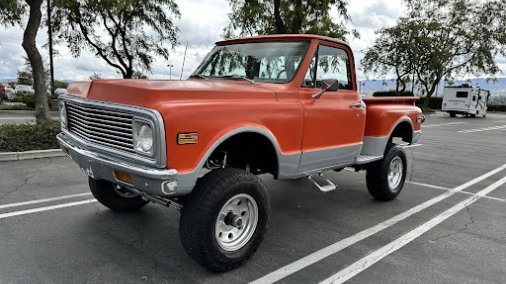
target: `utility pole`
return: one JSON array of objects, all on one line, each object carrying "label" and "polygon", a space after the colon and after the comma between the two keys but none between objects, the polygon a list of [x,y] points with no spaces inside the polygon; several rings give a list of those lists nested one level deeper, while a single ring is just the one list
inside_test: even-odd
[{"label": "utility pole", "polygon": [[172,79],[171,72],[171,71],[174,66],[173,64],[169,64],[167,65],[169,68],[169,78]]},{"label": "utility pole", "polygon": [[52,97],[55,89],[54,76],[53,53],[52,30],[51,19],[51,4],[50,0],[47,0],[47,7],[48,27],[48,39],[49,49],[50,69],[50,93]]},{"label": "utility pole", "polygon": [[181,71],[180,80],[182,80],[183,73],[185,62],[188,45],[188,41],[186,44],[184,55],[182,67]]}]

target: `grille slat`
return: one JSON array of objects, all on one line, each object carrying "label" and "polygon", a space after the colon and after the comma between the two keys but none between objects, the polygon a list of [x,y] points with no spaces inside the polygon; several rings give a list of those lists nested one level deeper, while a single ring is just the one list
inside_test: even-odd
[{"label": "grille slat", "polygon": [[103,113],[111,115],[113,115],[113,117],[123,117],[131,119],[133,116],[129,114],[115,111],[107,110],[103,109],[93,108],[82,106],[76,105],[72,105],[74,108],[82,110],[86,112],[94,112]]},{"label": "grille slat", "polygon": [[[130,129],[126,129],[121,127],[109,125],[105,125],[98,123],[87,121],[76,116],[73,117],[74,120],[79,122],[82,124],[86,125],[90,125],[98,127],[102,127],[110,129],[117,131],[121,131],[123,133],[128,135],[132,135],[132,131]],[[69,117],[74,115],[70,114]]]},{"label": "grille slat", "polygon": [[101,118],[94,116],[90,116],[89,114],[85,114],[77,112],[74,110],[70,110],[70,108],[68,112],[72,114],[87,120],[94,121],[100,123],[107,123],[115,125],[122,127],[131,127],[131,119],[129,124],[129,122],[118,121],[112,120],[108,118]]},{"label": "grille slat", "polygon": [[135,153],[133,146],[133,115],[129,113],[93,106],[83,105],[67,102],[66,106],[67,112],[68,128],[69,132],[79,136],[84,140],[130,153]]}]

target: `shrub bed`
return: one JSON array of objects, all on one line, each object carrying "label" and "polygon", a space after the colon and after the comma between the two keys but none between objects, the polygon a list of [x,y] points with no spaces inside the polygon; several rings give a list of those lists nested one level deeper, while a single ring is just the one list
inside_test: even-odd
[{"label": "shrub bed", "polygon": [[[441,97],[431,97],[429,103],[428,107],[431,109],[435,110],[439,110],[442,109],[442,104],[443,98]],[[426,97],[420,97],[420,101],[419,99],[416,103],[417,106],[422,107],[424,103]]]},{"label": "shrub bed", "polygon": [[489,111],[497,111],[506,112],[506,105],[489,105],[487,106],[488,110]]},{"label": "shrub bed", "polygon": [[413,95],[414,94],[410,91],[401,92],[397,93],[395,90],[392,90],[388,91],[381,91],[375,92],[373,93],[373,97],[398,97],[396,96],[407,97],[405,96],[412,97]]},{"label": "shrub bed", "polygon": [[25,124],[10,124],[0,125],[0,152],[18,152],[36,150],[57,149],[59,146],[56,139],[56,135],[60,132],[60,125],[58,121],[53,120],[46,123],[37,125]]}]

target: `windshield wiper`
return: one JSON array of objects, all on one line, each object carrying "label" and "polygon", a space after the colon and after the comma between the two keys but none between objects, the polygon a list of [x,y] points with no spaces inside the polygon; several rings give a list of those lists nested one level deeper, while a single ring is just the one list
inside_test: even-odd
[{"label": "windshield wiper", "polygon": [[244,76],[234,75],[225,75],[227,76],[223,76],[223,78],[230,79],[240,79],[245,80],[249,82],[254,85],[256,83],[255,81]]},{"label": "windshield wiper", "polygon": [[189,77],[191,78],[199,78],[207,80],[208,80],[210,79],[205,76],[200,74],[194,74]]}]

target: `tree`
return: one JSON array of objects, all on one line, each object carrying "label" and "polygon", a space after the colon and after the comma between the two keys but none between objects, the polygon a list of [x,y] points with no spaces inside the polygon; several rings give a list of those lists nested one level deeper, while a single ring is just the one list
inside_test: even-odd
[{"label": "tree", "polygon": [[89,78],[89,80],[97,80],[102,79],[101,75],[100,74],[95,72],[95,73],[92,74]]},{"label": "tree", "polygon": [[17,71],[17,82],[18,84],[32,86],[33,84],[33,75],[31,71],[31,70],[22,69]]},{"label": "tree", "polygon": [[[240,36],[250,35],[277,34],[283,34],[287,33],[291,34],[306,33],[323,35],[341,39],[350,33],[357,37],[359,33],[355,30],[348,30],[343,23],[350,20],[347,8],[347,0],[298,0],[294,1],[286,0],[228,0],[233,11],[228,15],[230,22],[229,26],[224,30],[224,38],[232,38],[237,29]],[[341,21],[337,22],[331,17],[331,8],[336,8]]]},{"label": "tree", "polygon": [[70,0],[55,0],[53,3],[55,11],[53,21],[55,35],[66,41],[74,56],[78,57],[83,50],[90,50],[109,65],[115,68],[125,78],[132,78],[135,72],[140,70],[149,71],[156,55],[168,60],[169,56],[169,49],[165,47],[167,41],[174,47],[177,43],[177,29],[174,25],[171,16],[179,18],[180,14],[177,4],[172,0],[92,0],[88,1]]},{"label": "tree", "polygon": [[361,63],[365,73],[370,73],[384,77],[394,73],[396,77],[396,93],[401,93],[405,91],[406,87],[406,83],[414,72],[414,63],[411,59],[416,57],[416,46],[413,41],[417,36],[416,32],[420,30],[416,21],[407,21],[403,19],[394,27],[384,29],[379,32],[380,36],[371,47],[367,49]]},{"label": "tree", "polygon": [[[427,96],[423,107],[427,109],[430,98],[435,92],[442,79],[452,80],[461,75],[488,75],[495,76],[500,70],[494,58],[499,54],[505,55],[506,40],[505,27],[506,11],[505,2],[501,0],[491,0],[483,3],[479,1],[465,0],[405,0],[409,10],[407,16],[400,19],[395,27],[381,30],[380,35],[371,48],[367,49],[363,62],[364,68],[370,71],[393,72],[397,69],[409,73],[415,73],[418,83],[422,86]],[[394,43],[386,46],[384,42]],[[390,48],[381,50],[387,46]]]},{"label": "tree", "polygon": [[36,123],[42,123],[50,119],[49,112],[49,106],[45,88],[45,75],[42,57],[37,47],[36,40],[37,35],[42,19],[42,14],[41,9],[43,0],[27,0],[23,1],[9,0],[4,0],[0,2],[0,24],[7,26],[21,25],[23,16],[28,10],[28,20],[24,30],[22,46],[26,53],[33,72],[33,79],[36,102],[35,101],[36,117]]},{"label": "tree", "polygon": [[54,85],[55,83],[55,88],[64,88],[64,89],[68,88],[69,84],[70,83],[62,81],[56,80],[55,79]]}]

